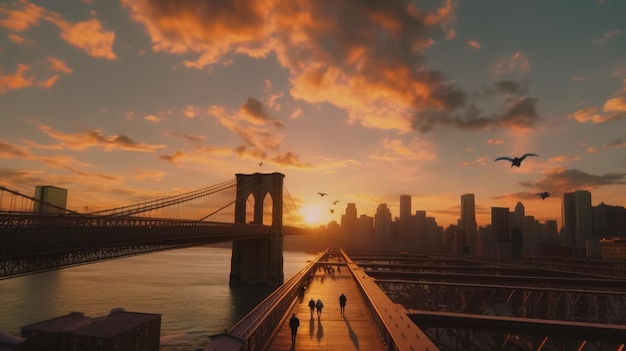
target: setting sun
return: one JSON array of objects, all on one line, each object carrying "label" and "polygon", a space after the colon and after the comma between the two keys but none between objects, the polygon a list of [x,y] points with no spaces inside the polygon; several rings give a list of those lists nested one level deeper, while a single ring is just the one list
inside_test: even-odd
[{"label": "setting sun", "polygon": [[325,212],[325,210],[319,207],[315,206],[309,206],[303,207],[300,211],[303,217],[304,223],[308,226],[315,226],[327,224],[330,220],[329,216]]}]

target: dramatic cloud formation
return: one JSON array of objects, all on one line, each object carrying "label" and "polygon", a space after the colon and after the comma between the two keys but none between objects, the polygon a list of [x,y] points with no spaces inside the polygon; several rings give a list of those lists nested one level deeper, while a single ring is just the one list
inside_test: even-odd
[{"label": "dramatic cloud formation", "polygon": [[582,189],[591,190],[601,186],[614,185],[626,185],[626,173],[611,173],[603,175],[594,175],[586,173],[577,169],[568,169],[559,167],[545,174],[544,177],[534,182],[519,182],[523,187],[530,187],[539,190],[545,191],[546,189],[552,192],[564,193]]},{"label": "dramatic cloud formation", "polygon": [[[464,92],[449,82],[441,72],[427,69],[424,64],[424,55],[436,36],[453,38],[454,5],[451,0],[443,1],[441,6],[428,13],[405,1],[395,0],[382,3],[350,1],[337,2],[319,1],[266,1],[262,3],[252,3],[245,1],[189,1],[174,3],[157,0],[123,1],[124,6],[129,9],[131,18],[144,25],[152,41],[153,50],[179,54],[195,53],[200,56],[195,60],[187,60],[182,63],[188,67],[206,69],[222,60],[228,60],[229,53],[239,53],[254,57],[265,57],[271,52],[276,54],[278,62],[290,72],[292,86],[290,92],[293,97],[312,103],[329,102],[347,111],[350,121],[360,123],[368,128],[429,131],[437,124],[473,129],[490,127],[531,126],[536,118],[535,99],[529,98],[510,103],[504,110],[486,115],[470,102]],[[530,64],[519,52],[502,60],[501,67],[507,73],[517,69],[527,72]],[[261,122],[268,118],[254,101],[250,100],[242,107],[249,117]],[[275,100],[269,99],[267,104],[276,110]],[[478,42],[474,41],[467,45],[479,47]]]}]

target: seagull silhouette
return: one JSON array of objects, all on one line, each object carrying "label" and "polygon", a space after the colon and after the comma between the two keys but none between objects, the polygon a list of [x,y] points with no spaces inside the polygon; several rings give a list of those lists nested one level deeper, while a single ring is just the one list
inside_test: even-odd
[{"label": "seagull silhouette", "polygon": [[518,158],[518,157],[513,158],[507,157],[499,157],[494,160],[494,162],[500,160],[507,160],[511,162],[511,167],[516,166],[516,167],[520,167],[521,164],[524,159],[529,156],[538,156],[537,154],[531,153],[527,153],[522,156]]},{"label": "seagull silhouette", "polygon": [[336,200],[331,204],[335,205],[339,202],[341,201],[337,200]]},{"label": "seagull silhouette", "polygon": [[323,192],[318,192],[318,194],[322,197],[327,195],[327,193]]},{"label": "seagull silhouette", "polygon": [[334,211],[335,210],[331,209],[329,210],[332,215],[334,212]]},{"label": "seagull silhouette", "polygon": [[544,200],[546,200],[544,199],[550,196],[550,193],[548,192],[542,192],[540,193],[534,194],[541,197],[543,201]]}]

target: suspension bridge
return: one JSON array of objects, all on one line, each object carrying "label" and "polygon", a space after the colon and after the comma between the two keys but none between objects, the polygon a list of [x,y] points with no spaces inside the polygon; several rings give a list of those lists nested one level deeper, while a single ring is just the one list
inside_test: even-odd
[{"label": "suspension bridge", "polygon": [[[284,279],[282,269],[282,248],[283,236],[307,234],[307,229],[300,226],[282,224],[286,220],[290,223],[302,223],[302,219],[283,181],[284,175],[279,173],[237,174],[235,179],[191,191],[82,213],[34,197],[3,186],[0,190],[0,279],[116,258],[178,248],[233,241],[233,255],[230,280],[235,283],[256,283],[281,284]],[[44,208],[44,211],[33,212],[33,208]]]}]

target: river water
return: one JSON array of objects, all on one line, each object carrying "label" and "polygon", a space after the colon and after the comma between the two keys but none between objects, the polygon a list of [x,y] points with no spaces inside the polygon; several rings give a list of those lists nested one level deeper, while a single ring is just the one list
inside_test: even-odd
[{"label": "river water", "polygon": [[[210,341],[210,335],[217,334],[232,326],[274,289],[263,285],[246,286],[230,286],[229,281],[231,249],[215,247],[193,247],[107,261],[15,278],[0,280],[0,331],[19,336],[20,327],[77,311],[91,317],[107,315],[112,308],[123,308],[127,311],[161,314],[161,351],[201,350]],[[283,254],[285,282],[305,266],[316,255],[286,250]]]}]

